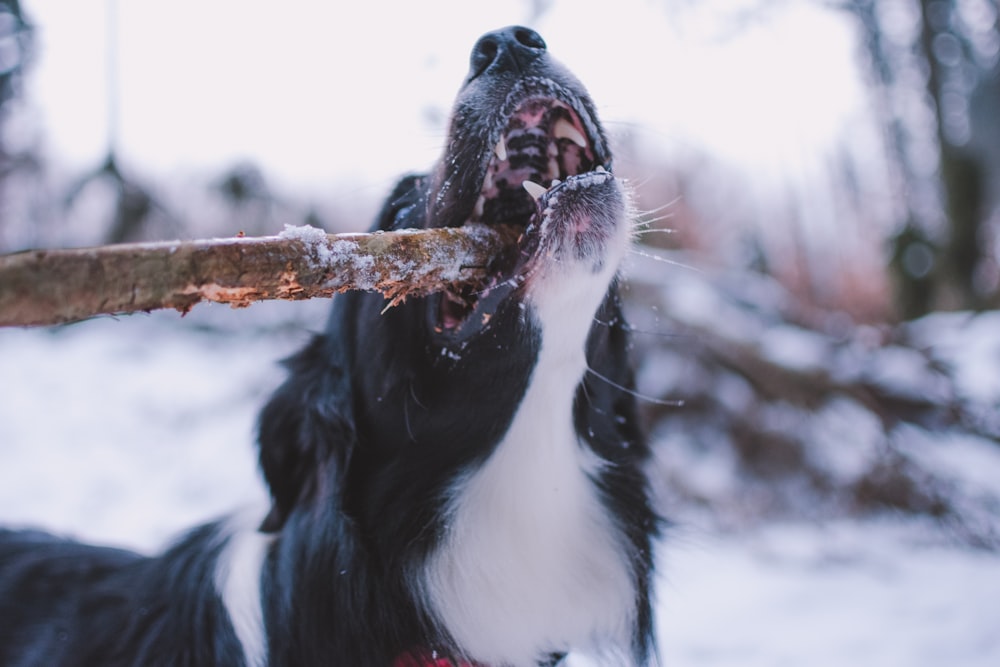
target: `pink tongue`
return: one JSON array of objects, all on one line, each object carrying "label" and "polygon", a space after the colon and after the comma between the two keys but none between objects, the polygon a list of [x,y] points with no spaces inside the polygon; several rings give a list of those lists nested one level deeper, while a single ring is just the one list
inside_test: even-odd
[{"label": "pink tongue", "polygon": [[463,308],[459,305],[447,300],[447,295],[444,295],[441,307],[441,316],[442,324],[445,329],[455,329],[460,325],[464,318]]}]

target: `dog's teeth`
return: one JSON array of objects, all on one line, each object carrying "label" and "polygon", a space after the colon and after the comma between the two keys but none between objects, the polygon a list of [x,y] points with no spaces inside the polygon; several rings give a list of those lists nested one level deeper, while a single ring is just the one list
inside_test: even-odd
[{"label": "dog's teeth", "polygon": [[550,187],[555,187],[561,184],[562,181],[559,179],[553,179]]},{"label": "dog's teeth", "polygon": [[585,148],[587,145],[587,140],[571,122],[563,118],[557,121],[553,129],[553,136],[556,138],[563,138],[568,139],[579,146]]},{"label": "dog's teeth", "polygon": [[596,172],[601,173],[605,173],[606,171],[605,167],[601,165],[598,165],[595,169]]},{"label": "dog's teeth", "polygon": [[473,214],[473,218],[476,220],[482,220],[483,212],[484,212],[485,198],[483,195],[480,195],[476,203]]},{"label": "dog's teeth", "polygon": [[502,161],[506,161],[508,157],[507,149],[504,138],[502,135],[499,140],[494,149],[496,156]]},{"label": "dog's teeth", "polygon": [[543,185],[527,180],[522,183],[523,188],[531,195],[533,199],[538,200],[547,190]]},{"label": "dog's teeth", "polygon": [[557,178],[560,173],[560,169],[558,160],[558,156],[552,156],[549,161],[547,169],[547,178],[552,179]]}]

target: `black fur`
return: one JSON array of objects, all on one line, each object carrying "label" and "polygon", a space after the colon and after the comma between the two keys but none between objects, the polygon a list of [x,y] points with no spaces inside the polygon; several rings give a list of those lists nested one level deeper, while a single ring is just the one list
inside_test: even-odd
[{"label": "black fur", "polygon": [[[445,531],[444,502],[456,479],[486,462],[502,439],[531,380],[540,344],[538,327],[524,312],[513,282],[493,289],[488,326],[472,321],[450,331],[434,324],[443,307],[440,296],[410,300],[386,311],[382,296],[356,292],[337,297],[326,331],[286,363],[291,374],[262,411],[259,425],[260,463],[274,502],[260,530],[274,536],[259,577],[269,665],[389,667],[402,655],[431,649],[457,657],[463,653],[412,586],[413,574],[441,542]],[[33,533],[0,533],[0,665],[243,665],[244,656],[212,578],[227,537],[217,525],[197,530],[160,558],[149,559],[119,551],[61,542]],[[516,26],[484,35],[473,51],[469,75],[458,96],[445,154],[433,174],[404,178],[378,215],[377,230],[462,225],[470,218],[499,133],[512,112],[510,93],[518,85],[535,94],[554,91],[580,113],[594,163],[611,168],[610,154],[587,93],[569,73],[549,57],[540,36]],[[588,372],[579,386],[572,419],[581,441],[609,464],[593,479],[607,512],[623,537],[636,593],[631,657],[644,665],[654,650],[650,587],[656,520],[649,504],[643,466],[649,452],[638,424],[626,332],[616,285],[611,285],[587,339]],[[526,222],[531,206],[511,194],[488,222]],[[539,664],[557,661],[539,655]]]},{"label": "black fur", "polygon": [[118,549],[104,548],[68,542],[37,532],[0,531],[0,665],[58,666],[63,665],[244,665],[243,652],[213,585],[213,576],[218,555],[225,542],[213,524],[195,530],[159,558],[150,559]]}]

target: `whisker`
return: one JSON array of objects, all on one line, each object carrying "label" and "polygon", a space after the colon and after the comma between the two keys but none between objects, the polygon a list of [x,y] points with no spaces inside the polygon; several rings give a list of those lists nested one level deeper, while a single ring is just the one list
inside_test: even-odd
[{"label": "whisker", "polygon": [[649,336],[667,339],[675,339],[679,340],[687,338],[693,338],[695,334],[687,333],[673,333],[649,330],[634,327],[629,324],[622,322],[611,322],[603,321],[595,317],[592,321],[598,325],[607,327],[618,326],[626,332],[631,334]]},{"label": "whisker", "polygon": [[580,385],[583,395],[586,400],[588,406],[593,407],[593,402],[592,398],[589,393],[586,383],[582,383]]},{"label": "whisker", "polygon": [[644,236],[648,234],[658,233],[669,234],[676,234],[680,230],[674,229],[633,229],[631,233],[634,236]]},{"label": "whisker", "polygon": [[604,376],[596,371],[588,365],[587,371],[599,379],[605,382],[611,386],[632,396],[640,400],[650,403],[663,406],[679,408],[685,406],[685,401],[681,399],[671,400],[660,399],[645,395],[629,388],[623,386]]},{"label": "whisker", "polygon": [[634,216],[631,222],[633,228],[640,227],[650,227],[650,226],[673,218],[674,216],[673,212],[656,215],[657,212],[651,211],[646,214],[638,216]]},{"label": "whisker", "polygon": [[677,230],[670,228],[652,228],[662,222],[672,219],[675,215],[672,211],[663,213],[668,209],[674,205],[679,199],[679,197],[671,201],[654,209],[637,213],[632,216],[630,232],[634,238],[652,232],[671,234],[676,233]]},{"label": "whisker", "polygon": [[636,216],[640,219],[648,215],[660,213],[660,212],[673,207],[683,198],[679,195],[677,197],[655,208],[638,212]]},{"label": "whisker", "polygon": [[691,270],[701,274],[705,273],[704,271],[694,266],[673,260],[640,250],[633,246],[629,250],[630,253],[681,268]]},{"label": "whisker", "polygon": [[643,176],[640,180],[636,180],[633,178],[628,178],[627,180],[630,187],[633,191],[637,192],[642,190],[653,180],[654,176],[653,174],[648,174]]},{"label": "whisker", "polygon": [[[632,221],[630,229],[633,233],[646,230],[657,224],[672,218],[673,216],[668,214],[645,220],[636,219]],[[662,228],[665,229],[674,229],[672,228]]]}]

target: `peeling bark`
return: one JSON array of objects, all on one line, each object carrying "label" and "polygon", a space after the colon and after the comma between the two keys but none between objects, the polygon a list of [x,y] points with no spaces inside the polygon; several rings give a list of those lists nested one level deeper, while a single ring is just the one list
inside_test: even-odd
[{"label": "peeling bark", "polygon": [[0,257],[0,326],[39,326],[76,321],[103,314],[123,314],[171,307],[184,313],[203,300],[244,307],[256,301],[271,299],[297,300],[328,296],[353,289],[380,291],[394,304],[410,296],[420,296],[484,278],[491,258],[516,239],[516,229],[469,224],[463,228],[333,235],[311,227],[290,228],[280,236],[112,245],[94,248],[26,251]]}]

